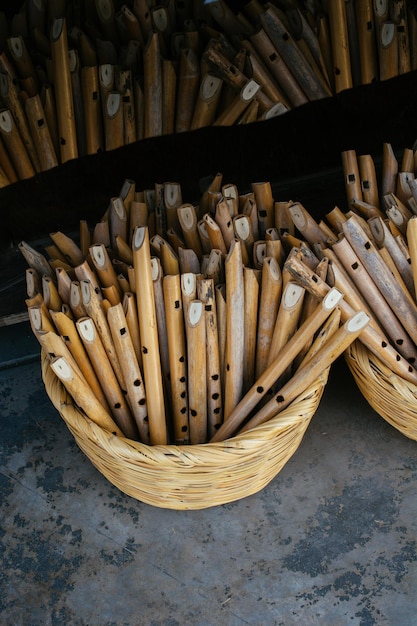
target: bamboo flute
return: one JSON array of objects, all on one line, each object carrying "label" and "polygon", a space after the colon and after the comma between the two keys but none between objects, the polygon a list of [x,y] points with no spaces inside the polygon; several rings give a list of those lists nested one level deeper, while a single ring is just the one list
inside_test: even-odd
[{"label": "bamboo flute", "polygon": [[203,255],[203,250],[201,240],[197,229],[198,221],[197,213],[193,205],[189,204],[183,204],[177,208],[178,219],[186,246],[194,250],[199,259],[201,259]]},{"label": "bamboo flute", "polygon": [[33,331],[36,336],[38,331],[49,332],[55,335],[56,330],[51,319],[50,313],[45,304],[42,295],[38,294],[35,298],[26,300],[25,303],[27,307],[30,324]]},{"label": "bamboo flute", "polygon": [[142,372],[142,358],[140,336],[138,317],[136,301],[135,295],[130,290],[124,293],[122,302],[130,336],[132,341],[138,363]]},{"label": "bamboo flute", "polygon": [[198,274],[202,273],[201,268],[200,262],[196,254],[193,249],[180,247],[178,250],[178,257],[180,270],[180,274],[189,273],[187,272]]},{"label": "bamboo flute", "polygon": [[225,245],[227,250],[229,250],[232,241],[235,237],[233,226],[233,222],[228,204],[224,198],[218,202],[216,206],[214,219],[220,228]]},{"label": "bamboo flute", "polygon": [[14,167],[19,178],[23,180],[31,178],[35,175],[35,171],[19,132],[14,119],[10,110],[3,108],[0,112],[0,135],[7,149]]},{"label": "bamboo flute", "polygon": [[271,339],[270,347],[267,359],[267,367],[275,360],[277,355],[284,347],[295,332],[300,319],[304,299],[305,289],[295,282],[289,281],[286,285],[283,291]]},{"label": "bamboo flute", "polygon": [[32,298],[38,294],[42,294],[42,287],[41,278],[37,271],[32,268],[26,268],[25,272],[26,288],[26,292],[29,298]]},{"label": "bamboo flute", "polygon": [[102,118],[102,108],[101,101],[99,96],[100,90],[98,68],[97,66],[85,66],[81,68],[81,84],[83,108],[86,134],[86,148],[87,154],[94,154],[103,150],[104,144]]},{"label": "bamboo flute", "polygon": [[351,62],[350,61],[349,41],[347,25],[345,2],[344,0],[335,0],[329,3],[327,7],[333,59],[333,77],[335,85],[335,91],[338,93],[353,86]]},{"label": "bamboo flute", "polygon": [[374,240],[379,247],[385,247],[389,253],[394,263],[401,275],[411,295],[415,296],[415,289],[412,266],[409,262],[409,257],[405,255],[403,250],[400,246],[396,237],[395,238],[383,219],[375,216],[368,221]]},{"label": "bamboo flute", "polygon": [[190,130],[194,130],[206,126],[212,125],[215,120],[220,97],[222,91],[223,81],[213,73],[207,71],[201,79],[193,113]]},{"label": "bamboo flute", "polygon": [[84,262],[84,256],[80,249],[74,241],[70,237],[59,231],[55,231],[57,232],[50,233],[50,237],[54,243],[58,248],[70,264],[74,267]]},{"label": "bamboo flute", "polygon": [[91,247],[91,234],[86,220],[80,220],[79,230],[80,246],[79,246],[82,253],[85,258],[88,256],[90,245]]},{"label": "bamboo flute", "polygon": [[94,369],[88,356],[77,330],[75,323],[62,312],[51,312],[52,319],[59,333],[72,356],[78,365],[86,381],[96,397],[110,415],[110,409],[107,400]]},{"label": "bamboo flute", "polygon": [[24,108],[24,103],[22,100],[22,95],[17,86],[17,79],[15,84],[10,72],[2,72],[0,75],[0,93],[4,108],[10,110],[13,119],[29,159],[34,170],[40,172],[40,164],[39,159],[30,131]]},{"label": "bamboo flute", "polygon": [[116,272],[112,263],[108,252],[106,248],[103,244],[95,244],[90,247],[90,257],[94,267],[100,283],[103,288],[114,287],[118,295],[120,301],[123,295],[118,281]]},{"label": "bamboo flute", "polygon": [[123,374],[117,356],[114,344],[108,324],[104,308],[102,305],[103,300],[100,300],[95,291],[92,284],[87,280],[81,280],[80,283],[81,288],[82,302],[88,316],[92,319],[100,337],[121,389],[125,389]]},{"label": "bamboo flute", "polygon": [[234,124],[244,112],[250,103],[260,92],[260,86],[254,79],[249,79],[243,86],[240,91],[231,102],[230,104],[223,109],[214,122],[212,126],[229,126]]},{"label": "bamboo flute", "polygon": [[417,217],[415,216],[409,220],[407,227],[407,236],[408,248],[410,256],[411,262],[411,266],[415,295],[417,292]]},{"label": "bamboo flute", "polygon": [[59,379],[63,384],[68,392],[72,397],[77,399],[77,404],[83,411],[89,419],[111,434],[124,437],[125,435],[96,398],[91,389],[81,376],[80,377],[64,357],[57,357],[51,360],[51,368]]},{"label": "bamboo flute", "polygon": [[112,91],[107,94],[107,99],[105,103],[104,125],[105,145],[106,152],[124,146],[124,122],[122,100],[121,96],[118,92]]},{"label": "bamboo flute", "polygon": [[105,63],[98,66],[98,82],[99,86],[100,100],[102,111],[102,116],[104,121],[106,113],[106,107],[107,99],[110,93],[115,91],[115,67],[109,63]]},{"label": "bamboo flute", "polygon": [[396,0],[391,3],[391,18],[395,25],[397,34],[398,56],[398,73],[403,74],[411,71],[410,47],[409,36],[407,9],[405,0]]},{"label": "bamboo flute", "polygon": [[55,94],[57,110],[57,115],[60,138],[60,161],[63,163],[78,156],[75,121],[72,89],[69,62],[66,19],[59,18],[52,21],[51,32],[51,49],[54,77]]},{"label": "bamboo flute", "polygon": [[300,367],[292,377],[267,404],[258,411],[243,427],[239,432],[245,432],[269,420],[289,405],[294,399],[305,391],[331,364],[334,360],[340,356],[353,341],[359,337],[370,319],[363,311],[359,311],[347,320],[329,339],[322,347],[304,366]]},{"label": "bamboo flute", "polygon": [[391,20],[387,20],[382,24],[379,35],[379,78],[381,82],[397,76],[399,72],[398,41],[397,31],[395,25]]},{"label": "bamboo flute", "polygon": [[317,76],[297,45],[284,23],[280,18],[279,12],[274,6],[270,5],[261,15],[261,22],[263,27],[286,64],[291,68],[291,72],[306,95],[309,100],[314,100],[324,98],[331,95],[330,91]]},{"label": "bamboo flute", "polygon": [[243,375],[243,393],[246,393],[253,383],[255,379],[256,357],[256,343],[257,337],[258,315],[260,284],[260,271],[244,266],[243,272],[244,288],[244,307],[245,311],[244,326],[244,334],[245,338],[244,347],[244,363],[245,365]]},{"label": "bamboo flute", "polygon": [[200,73],[198,59],[196,53],[191,49],[182,49],[180,54],[177,87],[175,126],[175,132],[182,132],[190,130],[200,81]]},{"label": "bamboo flute", "polygon": [[324,243],[326,242],[327,238],[323,231],[314,219],[300,203],[295,203],[287,208],[288,209],[295,226],[304,237],[309,244]]},{"label": "bamboo flute", "polygon": [[376,44],[373,0],[356,0],[355,5],[356,22],[358,37],[359,52],[361,76],[361,84],[368,84],[374,82],[378,79],[378,65]]},{"label": "bamboo flute", "polygon": [[243,386],[243,375],[244,365],[243,361],[244,351],[244,298],[243,267],[240,241],[233,240],[228,254],[225,261],[226,319],[226,338],[224,372],[225,387],[224,394],[224,419],[227,420],[228,416],[241,397]]},{"label": "bamboo flute", "polygon": [[44,301],[49,310],[56,311],[60,311],[63,303],[58,291],[56,283],[51,277],[47,276],[42,276],[42,290]]},{"label": "bamboo flute", "polygon": [[167,428],[166,423],[162,373],[159,349],[159,342],[157,328],[155,304],[153,290],[149,234],[147,227],[136,227],[132,240],[133,262],[135,273],[136,289],[140,334],[142,345],[142,359],[146,393],[152,400],[148,407],[150,439],[152,445],[167,443]]},{"label": "bamboo flute", "polygon": [[128,213],[123,200],[120,196],[111,197],[108,210],[108,217],[110,233],[110,241],[111,247],[115,252],[117,249],[117,237],[120,237],[124,242],[128,242]]},{"label": "bamboo flute", "polygon": [[[242,255],[244,259],[244,265],[249,265],[249,260],[252,256],[254,240],[253,232],[251,226],[251,221],[247,215],[241,215],[237,214],[233,219],[233,226],[235,237],[241,241],[242,247]],[[248,259],[245,262],[245,257]]]},{"label": "bamboo flute", "polygon": [[309,316],[292,337],[277,357],[257,379],[230,415],[229,420],[223,424],[210,441],[221,441],[228,438],[237,430],[268,391],[291,364],[310,337],[312,337],[343,298],[343,294],[334,287],[324,297],[317,306],[313,313]]},{"label": "bamboo flute", "polygon": [[219,348],[218,341],[218,333],[217,314],[215,298],[214,283],[212,279],[199,279],[197,285],[197,295],[204,305],[206,347],[206,366],[207,388],[207,428],[208,438],[212,437],[223,421],[223,403]]},{"label": "bamboo flute", "polygon": [[187,364],[187,349],[185,336],[184,313],[182,302],[180,279],[180,275],[172,275],[163,277],[163,289],[167,330],[168,350],[170,371],[171,405],[171,410],[173,422],[173,436],[175,444],[188,444],[190,440],[188,409]]},{"label": "bamboo flute", "polygon": [[87,353],[93,366],[107,400],[113,418],[128,438],[136,440],[138,437],[137,429],[128,406],[126,402],[123,390],[120,386],[115,374],[96,326],[90,317],[77,319],[76,326]]},{"label": "bamboo flute", "polygon": [[79,281],[71,281],[70,285],[70,289],[69,304],[72,312],[75,319],[86,316],[86,311],[82,303],[81,286]]},{"label": "bamboo flute", "polygon": [[158,258],[154,257],[151,260],[151,265],[153,288],[158,333],[161,368],[168,393],[169,393],[169,365],[168,344],[166,318],[163,290],[163,277],[164,275],[161,263]]},{"label": "bamboo flute", "polygon": [[161,130],[162,134],[171,134],[175,132],[175,121],[177,86],[177,77],[175,65],[171,59],[162,58],[162,112]]},{"label": "bamboo flute", "polygon": [[38,155],[40,171],[45,171],[58,165],[58,161],[50,132],[46,120],[40,96],[36,93],[34,96],[26,99],[25,104],[25,110],[32,138]]},{"label": "bamboo flute", "polygon": [[137,140],[136,117],[135,112],[133,87],[132,84],[132,73],[130,69],[119,69],[117,80],[117,89],[121,95],[122,101],[123,129],[123,144],[126,145],[133,143]]},{"label": "bamboo flute", "polygon": [[203,217],[203,221],[207,234],[209,240],[212,248],[220,250],[223,254],[227,255],[227,250],[226,246],[221,230],[219,226],[213,218],[207,213]]},{"label": "bamboo flute", "polygon": [[[363,344],[395,373],[407,380],[416,384],[417,380],[417,372],[398,352],[388,341],[384,336],[369,324],[363,331],[360,339]],[[293,255],[285,264],[286,268],[296,280],[317,297],[321,298],[329,291],[330,287],[302,262]],[[340,303],[341,314],[343,322],[347,320],[356,310],[344,299]]]},{"label": "bamboo flute", "polygon": [[417,349],[407,334],[396,316],[353,250],[346,238],[343,238],[333,245],[333,250],[336,254],[366,301],[373,315],[378,321],[386,334],[390,338],[392,343],[403,357],[410,362],[415,362],[417,358]]},{"label": "bamboo flute", "polygon": [[277,85],[283,90],[287,99],[292,107],[296,107],[308,102],[308,99],[293,75],[288,65],[286,64],[263,28],[259,26],[250,37],[250,40],[264,62],[266,67],[275,80]]},{"label": "bamboo flute", "polygon": [[199,300],[192,300],[188,308],[188,311],[184,311],[187,341],[187,357],[188,407],[190,442],[192,444],[205,443],[207,440],[207,400],[206,369],[207,365],[206,360],[206,334],[204,310],[203,303]]},{"label": "bamboo flute", "polygon": [[345,182],[345,189],[349,207],[353,200],[363,200],[358,163],[355,150],[346,150],[341,153],[343,172],[344,170]]},{"label": "bamboo flute", "polygon": [[149,444],[149,432],[147,402],[142,375],[136,356],[132,340],[130,336],[129,329],[123,309],[122,303],[109,308],[107,315],[109,324],[119,361],[121,365],[127,393],[127,399],[139,433],[140,439],[145,444]]},{"label": "bamboo flute", "polygon": [[407,297],[387,267],[374,245],[369,239],[366,234],[354,220],[350,217],[343,226],[344,233],[350,244],[369,273],[384,297],[388,302],[412,340],[417,344],[417,328],[415,322],[417,314],[417,306],[412,304],[409,297]]},{"label": "bamboo flute", "polygon": [[276,259],[270,257],[266,257],[262,265],[261,276],[261,284],[259,298],[259,311],[257,317],[258,321],[256,345],[256,358],[255,375],[257,379],[266,368],[277,315],[283,287],[281,270]]},{"label": "bamboo flute", "polygon": [[257,210],[259,237],[263,238],[267,229],[275,226],[274,202],[271,185],[269,182],[256,182],[251,184],[251,188],[254,194]]},{"label": "bamboo flute", "polygon": [[92,285],[97,298],[102,299],[101,288],[97,274],[92,268],[87,260],[85,260],[74,268],[74,270],[77,280],[81,282],[84,280],[89,281]]},{"label": "bamboo flute", "polygon": [[360,155],[357,157],[362,191],[362,199],[369,204],[378,208],[379,208],[379,199],[378,186],[374,162],[371,155]]},{"label": "bamboo flute", "polygon": [[29,266],[36,271],[37,271],[40,276],[44,274],[55,277],[54,273],[44,255],[43,255],[25,241],[21,241],[18,245],[19,250],[25,259]]},{"label": "bamboo flute", "polygon": [[381,193],[382,197],[389,193],[395,193],[396,189],[396,181],[399,168],[398,162],[393,150],[391,143],[383,142],[382,159],[382,172]]},{"label": "bamboo flute", "polygon": [[145,118],[144,137],[147,138],[162,135],[162,75],[161,54],[158,34],[154,32],[150,35],[144,50],[143,57],[144,83],[145,81],[144,98],[144,112]]}]

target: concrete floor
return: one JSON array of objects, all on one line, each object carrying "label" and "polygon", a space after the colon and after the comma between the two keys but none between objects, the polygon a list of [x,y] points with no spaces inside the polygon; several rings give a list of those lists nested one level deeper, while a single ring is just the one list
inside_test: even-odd
[{"label": "concrete floor", "polygon": [[6,626],[214,626],[222,623],[229,626],[316,625],[411,626],[417,623],[417,443],[404,437],[375,414],[358,392],[342,360],[333,369],[321,405],[295,455],[262,492],[232,504],[199,511],[182,512],[155,508],[130,498],[111,485],[82,454],[43,390],[37,354],[38,350],[26,324],[1,330],[0,413],[1,568],[0,623]]}]

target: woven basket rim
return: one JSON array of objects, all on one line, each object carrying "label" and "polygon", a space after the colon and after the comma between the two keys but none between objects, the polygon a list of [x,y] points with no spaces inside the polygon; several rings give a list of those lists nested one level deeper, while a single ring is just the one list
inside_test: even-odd
[{"label": "woven basket rim", "polygon": [[409,438],[417,440],[417,385],[404,379],[389,368],[359,340],[355,340],[344,353],[345,360],[361,393],[373,409],[392,426]]}]

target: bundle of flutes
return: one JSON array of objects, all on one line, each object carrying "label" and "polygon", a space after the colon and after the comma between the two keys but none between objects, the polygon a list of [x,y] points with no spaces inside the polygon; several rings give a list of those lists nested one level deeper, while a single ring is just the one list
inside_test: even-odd
[{"label": "bundle of flutes", "polygon": [[[415,153],[411,148],[404,151],[402,162],[399,164],[390,144],[384,144],[381,186],[378,185],[375,164],[370,154],[357,157],[355,150],[343,151],[342,157],[348,208],[345,212],[336,206],[318,222],[312,216],[299,202],[292,203],[288,208],[296,234],[320,261],[316,267],[312,266],[297,253],[291,253],[283,266],[295,282],[317,297],[336,287],[345,294],[341,305],[342,317],[350,315],[352,310],[363,309],[370,316],[370,323],[364,330],[359,339],[392,373],[411,383],[417,384],[416,360],[417,356],[417,304],[416,300],[417,268],[416,242],[417,232],[417,210],[415,189]],[[318,275],[317,269],[324,263],[327,268],[324,275]]]},{"label": "bundle of flutes", "polygon": [[204,126],[242,124],[270,118],[312,100],[323,98],[357,85],[384,79],[416,69],[416,19],[412,3],[405,0],[344,0],[305,2],[300,0],[250,1],[234,8],[224,0],[209,1],[101,0],[74,3],[55,0],[27,0],[9,24],[1,19],[0,90],[0,186],[5,186],[83,155],[114,149],[144,138],[197,129]]},{"label": "bundle of flutes", "polygon": [[[52,244],[42,254],[23,241],[19,246],[29,265],[26,275],[29,317],[34,334],[51,360],[51,367],[85,415],[111,432],[151,444],[193,444],[222,440],[276,416],[327,371],[333,361],[364,331],[370,318],[360,308],[347,310],[342,290],[335,288],[310,295],[290,277],[285,259],[296,254],[314,269],[319,261],[308,247],[295,238],[289,211],[290,203],[274,201],[270,182],[252,183],[250,192],[240,193],[234,184],[224,184],[222,175],[217,173],[197,204],[184,203],[179,183],[155,184],[154,188],[136,192],[135,182],[126,179],[118,196],[111,199],[102,220],[90,230],[85,220],[80,223],[79,243],[61,232],[51,233]],[[326,269],[320,262],[320,273]]]}]

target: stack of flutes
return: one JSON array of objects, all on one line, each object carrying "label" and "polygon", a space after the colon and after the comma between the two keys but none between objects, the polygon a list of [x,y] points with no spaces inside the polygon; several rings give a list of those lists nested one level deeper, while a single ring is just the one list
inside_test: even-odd
[{"label": "stack of flutes", "polygon": [[344,299],[340,306],[343,316],[360,307],[370,316],[370,322],[359,339],[391,372],[406,381],[417,384],[416,360],[417,356],[417,307],[416,298],[417,276],[417,193],[415,152],[411,149],[404,150],[402,162],[398,161],[390,144],[385,143],[383,149],[381,192],[379,188],[374,160],[371,155],[357,156],[355,150],[343,151],[342,159],[348,207],[344,213],[337,205],[318,223],[300,203],[294,203],[288,208],[298,234],[328,268],[324,280],[296,254],[290,255],[284,266],[296,282],[317,296],[335,287],[344,292]]},{"label": "stack of flutes", "polygon": [[327,376],[330,365],[366,328],[369,318],[361,309],[347,311],[340,288],[310,294],[292,279],[286,267],[294,253],[323,276],[327,266],[316,258],[309,247],[296,238],[290,217],[291,203],[275,201],[269,182],[252,183],[250,191],[242,194],[219,173],[215,176],[197,204],[184,203],[179,183],[155,184],[154,188],[136,192],[135,182],[126,179],[118,196],[112,197],[103,219],[90,231],[85,220],[80,223],[79,243],[61,232],[51,233],[52,244],[45,249],[47,257],[23,241],[19,246],[29,265],[26,274],[28,316],[34,333],[51,362],[51,367],[85,415],[108,431],[150,444],[193,444],[222,440],[274,418],[320,377]]},{"label": "stack of flutes", "polygon": [[74,3],[57,0],[27,0],[8,25],[4,17],[0,21],[1,52],[0,57],[0,188],[80,156],[114,149],[145,138],[197,129],[204,126],[241,124],[270,118],[305,103],[332,95],[360,84],[386,79],[416,68],[416,18],[410,3],[405,0],[342,0],[303,2],[296,0],[279,0],[267,3],[251,0],[234,9],[224,0],[205,2],[201,0],[176,1],[132,0],[123,3],[116,0],[92,0]]}]

